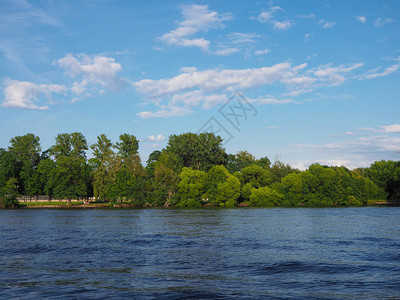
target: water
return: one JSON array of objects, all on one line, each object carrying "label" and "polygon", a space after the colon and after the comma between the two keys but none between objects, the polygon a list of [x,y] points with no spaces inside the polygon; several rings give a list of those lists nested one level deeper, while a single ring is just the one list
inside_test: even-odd
[{"label": "water", "polygon": [[306,298],[311,299],[400,298],[400,208],[369,208],[303,209],[230,209],[176,210],[153,209],[142,210],[0,210],[0,298],[40,299],[69,298],[206,299],[263,299],[274,298],[291,299]]}]

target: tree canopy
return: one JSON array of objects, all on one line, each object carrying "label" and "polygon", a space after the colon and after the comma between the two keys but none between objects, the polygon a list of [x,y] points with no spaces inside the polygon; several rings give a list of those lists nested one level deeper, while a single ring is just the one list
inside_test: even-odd
[{"label": "tree canopy", "polygon": [[[98,201],[108,201],[112,203],[123,203],[134,206],[167,206],[190,207],[215,206],[229,207],[238,206],[347,206],[364,205],[380,201],[391,201],[391,203],[400,203],[400,161],[376,161],[370,167],[350,170],[345,167],[331,167],[314,164],[302,172],[276,159],[273,165],[267,156],[258,159],[247,151],[240,151],[235,154],[227,154],[222,145],[222,138],[210,133],[170,135],[166,148],[153,151],[148,158],[146,168],[142,165],[139,153],[139,142],[133,134],[122,133],[114,144],[104,133],[99,135],[96,142],[89,147],[83,134],[78,132],[58,134],[49,150],[41,152],[40,138],[31,133],[11,139],[8,149],[0,149],[0,199],[10,207],[15,206],[17,195],[35,196],[44,194],[50,198],[71,199],[93,197]],[[87,152],[92,149],[91,158],[87,160]]]}]

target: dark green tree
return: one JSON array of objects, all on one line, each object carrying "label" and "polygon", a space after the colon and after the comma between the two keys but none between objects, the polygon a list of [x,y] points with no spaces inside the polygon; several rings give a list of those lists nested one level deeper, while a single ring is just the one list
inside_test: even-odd
[{"label": "dark green tree", "polygon": [[199,134],[189,133],[178,135],[170,135],[166,151],[175,154],[180,160],[184,167],[190,167],[194,169],[206,171],[210,169],[214,165],[226,164],[227,155],[224,148],[222,148],[222,138],[211,133],[201,133]]},{"label": "dark green tree", "polygon": [[20,194],[26,194],[26,186],[28,181],[33,175],[35,169],[40,160],[41,147],[40,146],[40,138],[31,133],[21,136],[17,136],[11,139],[10,142],[9,151],[15,156],[16,162],[15,166],[17,170],[18,190]]}]

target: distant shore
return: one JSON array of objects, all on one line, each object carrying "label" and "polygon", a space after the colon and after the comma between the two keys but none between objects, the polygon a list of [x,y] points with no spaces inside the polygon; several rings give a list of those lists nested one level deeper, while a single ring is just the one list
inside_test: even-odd
[{"label": "distant shore", "polygon": [[[114,208],[134,208],[138,209],[143,208],[167,208],[163,206],[143,206],[141,207],[133,206],[127,203],[116,203],[112,204],[108,202],[100,203],[93,203],[73,202],[69,204],[66,202],[51,202],[47,203],[43,202],[30,202],[28,203],[20,203],[19,208],[24,209],[46,209],[50,208],[65,209],[91,209]],[[375,202],[371,202],[365,205],[359,206],[337,206],[339,205],[331,206],[306,206],[302,205],[296,206],[289,206],[292,208],[314,208],[351,207],[357,207],[380,206],[400,206],[396,203],[385,201],[377,201]],[[246,207],[255,208],[267,208],[264,206],[241,205],[236,208]],[[272,206],[268,208],[287,208],[289,207],[283,206]],[[216,206],[203,206],[203,208],[219,208]],[[173,208],[176,206],[171,206],[169,208]]]}]

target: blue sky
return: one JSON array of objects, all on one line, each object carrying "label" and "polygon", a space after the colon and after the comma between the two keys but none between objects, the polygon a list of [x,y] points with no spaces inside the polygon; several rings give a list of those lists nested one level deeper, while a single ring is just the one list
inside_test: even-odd
[{"label": "blue sky", "polygon": [[[231,138],[224,145],[228,153],[247,150],[257,157],[267,156],[272,160],[276,158],[302,169],[315,162],[332,165],[365,166],[376,160],[400,160],[400,1],[91,1],[50,1],[0,0],[0,127],[0,147],[7,148],[11,137],[31,132],[40,136],[43,150],[51,146],[58,133],[79,131],[85,135],[89,144],[95,143],[97,135],[104,133],[115,142],[121,133],[134,134],[140,141],[140,154],[144,163],[148,154],[165,146],[169,135],[206,129],[219,130]],[[237,126],[233,126],[224,108],[235,107],[235,103],[244,97],[248,110],[236,111]]]}]

